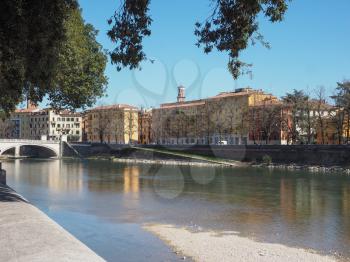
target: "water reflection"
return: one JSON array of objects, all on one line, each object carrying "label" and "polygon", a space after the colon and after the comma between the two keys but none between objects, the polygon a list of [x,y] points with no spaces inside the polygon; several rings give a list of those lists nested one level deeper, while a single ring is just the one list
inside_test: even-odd
[{"label": "water reflection", "polygon": [[[4,164],[9,174],[8,180],[19,192],[43,209],[53,210],[57,213],[70,211],[91,215],[105,222],[113,224],[154,222],[171,223],[182,225],[197,224],[204,228],[237,231],[244,236],[254,237],[256,240],[282,243],[288,245],[314,249],[327,253],[336,251],[350,258],[349,246],[350,242],[350,178],[336,175],[320,175],[301,172],[287,172],[252,169],[242,169],[191,167],[132,165],[114,163],[107,161],[81,161],[73,160],[61,161],[18,160]],[[104,250],[114,247],[102,236],[99,243],[104,245]],[[69,223],[70,218],[65,217],[65,223]],[[101,227],[101,221],[95,227]]]},{"label": "water reflection", "polygon": [[[28,166],[28,161],[24,161],[17,159],[12,162],[13,166],[7,172],[10,176],[14,183],[21,183],[25,182],[34,186],[43,186],[47,187],[50,191],[58,193],[64,191],[81,192],[83,187],[83,174],[82,163],[64,164],[58,160],[31,160]],[[10,164],[11,162],[6,162],[5,166]],[[25,175],[22,174],[25,169]],[[69,175],[74,174],[73,177]]]}]

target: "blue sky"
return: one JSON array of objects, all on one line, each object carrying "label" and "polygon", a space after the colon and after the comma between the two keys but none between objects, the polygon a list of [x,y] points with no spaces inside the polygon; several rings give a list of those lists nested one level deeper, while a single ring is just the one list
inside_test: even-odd
[{"label": "blue sky", "polygon": [[[186,88],[186,99],[193,99],[211,96],[223,91],[228,91],[241,87],[249,86],[281,96],[294,89],[305,89],[310,93],[321,84],[325,87],[329,95],[333,92],[337,82],[346,79],[350,79],[350,18],[348,14],[350,9],[350,0],[331,1],[327,0],[294,0],[290,2],[288,12],[283,22],[273,25],[262,16],[260,20],[260,31],[271,44],[272,49],[266,49],[259,44],[249,48],[242,53],[242,60],[253,64],[253,77],[244,76],[234,81],[227,70],[228,55],[224,53],[214,52],[206,56],[202,50],[195,46],[196,38],[193,33],[195,22],[204,20],[210,13],[210,0],[151,0],[152,36],[144,40],[144,49],[149,58],[155,59],[154,63],[147,62],[142,65],[142,70],[131,71],[127,69],[117,72],[116,68],[109,61],[106,71],[109,81],[107,92],[107,96],[99,100],[97,104],[125,103],[145,107],[156,106],[160,103],[174,101],[176,97],[176,85],[183,84]],[[106,49],[113,50],[113,45],[106,35],[108,28],[107,20],[119,5],[119,0],[79,0],[85,21],[92,24],[99,30],[98,40]]]}]

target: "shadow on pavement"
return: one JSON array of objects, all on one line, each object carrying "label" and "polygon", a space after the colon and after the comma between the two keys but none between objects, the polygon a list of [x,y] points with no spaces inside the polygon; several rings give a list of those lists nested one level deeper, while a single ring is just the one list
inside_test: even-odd
[{"label": "shadow on pavement", "polygon": [[14,190],[7,186],[2,184],[0,184],[0,202],[29,202],[21,196],[22,195],[17,194]]}]

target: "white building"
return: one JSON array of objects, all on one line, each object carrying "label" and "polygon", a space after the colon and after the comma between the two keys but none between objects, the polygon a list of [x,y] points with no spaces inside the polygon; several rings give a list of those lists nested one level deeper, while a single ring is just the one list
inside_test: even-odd
[{"label": "white building", "polygon": [[12,113],[10,118],[0,123],[0,134],[1,138],[31,139],[37,140],[38,139],[59,140],[62,135],[66,135],[68,141],[82,141],[82,115],[79,113],[73,113],[68,111],[56,112],[52,109],[26,108],[28,109],[19,109]]}]

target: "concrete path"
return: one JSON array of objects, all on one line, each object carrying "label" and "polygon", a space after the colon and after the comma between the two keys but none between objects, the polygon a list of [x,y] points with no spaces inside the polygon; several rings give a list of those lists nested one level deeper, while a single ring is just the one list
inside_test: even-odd
[{"label": "concrete path", "polygon": [[104,260],[52,220],[46,215],[8,187],[0,184],[0,261],[17,261],[15,262],[42,261],[79,261],[96,262]]}]

